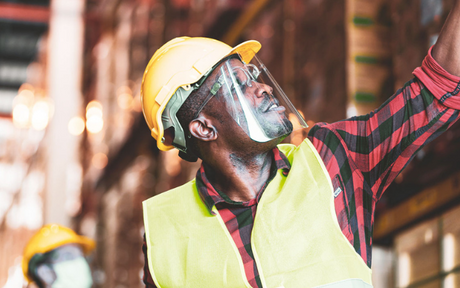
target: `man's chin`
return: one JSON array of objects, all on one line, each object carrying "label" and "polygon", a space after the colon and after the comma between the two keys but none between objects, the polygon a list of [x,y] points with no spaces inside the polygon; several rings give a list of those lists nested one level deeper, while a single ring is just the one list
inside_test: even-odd
[{"label": "man's chin", "polygon": [[280,136],[274,138],[273,140],[267,142],[270,143],[273,147],[273,148],[279,144],[287,137],[291,134],[292,130],[291,132],[284,134]]},{"label": "man's chin", "polygon": [[269,138],[276,139],[282,139],[279,141],[281,141],[292,133],[293,129],[293,125],[290,120],[287,119],[283,119],[283,123],[281,126],[280,123],[276,123],[272,126],[278,126],[279,130],[278,128],[277,131],[273,131],[274,129],[270,131],[266,131],[266,133]]}]

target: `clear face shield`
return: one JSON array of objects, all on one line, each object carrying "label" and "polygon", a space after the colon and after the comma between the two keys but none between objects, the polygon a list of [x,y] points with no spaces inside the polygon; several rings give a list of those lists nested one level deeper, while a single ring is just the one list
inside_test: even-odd
[{"label": "clear face shield", "polygon": [[225,107],[226,110],[235,121],[246,133],[251,139],[257,142],[267,142],[274,139],[283,138],[290,134],[293,129],[293,125],[289,119],[297,118],[301,127],[308,128],[307,124],[262,62],[255,56],[249,64],[244,64],[235,54],[235,57],[230,58],[221,63],[213,72],[215,82],[209,87],[210,91],[209,95],[198,112],[197,115],[213,96],[220,103],[221,107]]}]

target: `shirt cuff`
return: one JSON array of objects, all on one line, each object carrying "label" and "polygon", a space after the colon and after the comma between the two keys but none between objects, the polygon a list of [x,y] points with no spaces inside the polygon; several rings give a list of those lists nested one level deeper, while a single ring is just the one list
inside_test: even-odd
[{"label": "shirt cuff", "polygon": [[437,99],[446,106],[455,109],[460,110],[460,77],[450,74],[440,66],[432,56],[432,47],[428,50],[428,54],[423,61],[422,66],[415,69],[413,75],[418,78],[433,95]]}]

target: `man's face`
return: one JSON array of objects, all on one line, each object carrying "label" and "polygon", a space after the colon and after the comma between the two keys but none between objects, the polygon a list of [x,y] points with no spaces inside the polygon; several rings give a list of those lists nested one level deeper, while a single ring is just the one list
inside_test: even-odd
[{"label": "man's face", "polygon": [[209,88],[211,91],[214,89],[216,101],[220,101],[220,107],[225,107],[225,109],[250,138],[258,142],[265,142],[286,136],[292,132],[292,124],[286,115],[286,108],[280,104],[279,100],[274,95],[273,87],[264,83],[259,70],[255,65],[245,65],[238,59],[234,58],[228,60],[223,63],[211,73]]}]

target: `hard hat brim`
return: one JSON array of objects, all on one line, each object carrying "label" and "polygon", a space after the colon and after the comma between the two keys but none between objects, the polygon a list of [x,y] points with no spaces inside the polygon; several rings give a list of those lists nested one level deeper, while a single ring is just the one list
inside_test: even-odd
[{"label": "hard hat brim", "polygon": [[234,54],[239,54],[245,63],[249,63],[255,55],[261,48],[261,45],[258,41],[254,40],[248,40],[234,47],[226,56],[226,57],[231,55]]}]

